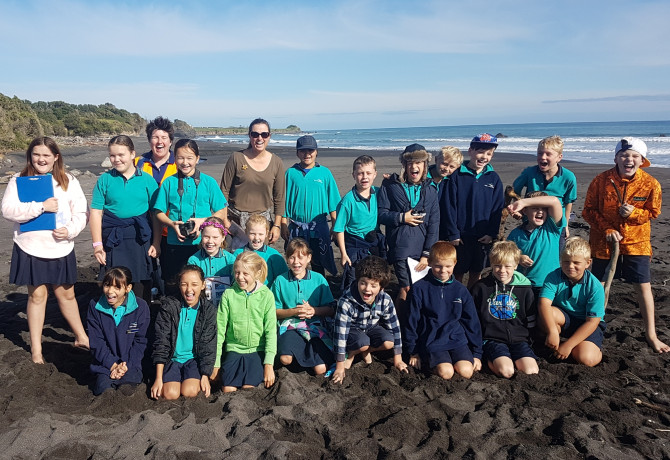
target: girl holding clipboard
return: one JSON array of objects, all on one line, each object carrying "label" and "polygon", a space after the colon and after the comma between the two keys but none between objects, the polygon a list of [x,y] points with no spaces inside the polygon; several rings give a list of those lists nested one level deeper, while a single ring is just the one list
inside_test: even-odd
[{"label": "girl holding clipboard", "polygon": [[[7,186],[2,202],[2,214],[6,219],[15,222],[13,236],[14,246],[11,260],[10,283],[18,285],[26,285],[28,289],[27,317],[30,334],[32,361],[43,365],[42,337],[49,286],[53,289],[63,316],[69,324],[75,336],[74,347],[89,349],[89,340],[82,323],[73,286],[77,279],[77,268],[74,250],[74,239],[86,226],[88,215],[87,201],[79,183],[75,177],[65,172],[64,163],[59,149],[54,140],[48,137],[38,137],[32,141],[26,152],[26,165],[22,172],[12,177]],[[53,192],[50,197],[39,201],[23,199],[26,194],[30,199],[30,184],[23,182],[29,176],[38,176],[37,182],[40,176],[50,176]],[[48,223],[38,223],[41,216],[47,217]],[[30,231],[30,224],[36,224],[38,229]],[[48,213],[55,213],[55,219],[49,217]]]}]

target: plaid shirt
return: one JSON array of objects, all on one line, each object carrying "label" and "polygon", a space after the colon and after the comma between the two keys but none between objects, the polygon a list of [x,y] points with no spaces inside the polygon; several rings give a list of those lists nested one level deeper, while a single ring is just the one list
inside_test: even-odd
[{"label": "plaid shirt", "polygon": [[346,348],[349,331],[352,326],[366,332],[379,323],[382,326],[391,331],[394,337],[394,354],[402,354],[401,331],[393,302],[390,296],[384,291],[380,291],[372,306],[363,303],[357,290],[353,293],[348,289],[338,301],[337,311],[335,316],[334,335],[335,349],[337,361],[345,361]]}]

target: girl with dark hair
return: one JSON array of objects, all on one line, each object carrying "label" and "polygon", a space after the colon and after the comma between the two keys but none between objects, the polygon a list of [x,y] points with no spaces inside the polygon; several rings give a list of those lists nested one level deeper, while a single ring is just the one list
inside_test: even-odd
[{"label": "girl with dark hair", "polygon": [[196,251],[201,241],[200,227],[208,217],[212,215],[221,219],[226,227],[230,225],[227,215],[227,202],[214,178],[196,170],[200,157],[197,143],[189,139],[180,139],[175,145],[175,155],[178,173],[166,179],[160,187],[154,207],[158,221],[168,228],[166,253],[164,259],[166,263],[162,266],[163,278],[166,282],[168,291],[174,291],[174,277]]},{"label": "girl with dark hair", "polygon": [[90,367],[96,378],[93,393],[98,395],[111,388],[115,389],[124,384],[136,385],[142,382],[142,362],[147,344],[147,332],[150,320],[149,305],[142,299],[136,297],[132,290],[132,273],[125,267],[114,267],[107,271],[103,279],[103,294],[98,301],[92,299],[89,306],[87,321],[93,362]]},{"label": "girl with dark hair", "polygon": [[155,399],[162,397],[169,400],[178,399],[180,395],[187,397],[195,397],[202,390],[208,398],[211,389],[209,378],[212,373],[216,355],[217,337],[217,309],[204,295],[205,285],[204,271],[196,265],[186,265],[178,274],[180,297],[165,297],[155,322],[155,340],[152,358],[156,368],[156,377],[151,389],[151,397]]},{"label": "girl with dark hair", "polygon": [[[88,216],[88,208],[85,196],[77,179],[65,171],[64,163],[59,149],[53,138],[39,137],[32,141],[26,152],[26,165],[22,172],[12,177],[7,186],[2,202],[2,213],[5,218],[14,222],[14,244],[11,262],[10,283],[28,286],[27,316],[30,335],[31,351],[33,363],[44,364],[41,341],[49,286],[53,289],[62,313],[75,334],[75,346],[88,350],[89,340],[81,320],[73,286],[77,279],[77,270],[73,239],[85,228]],[[38,176],[51,175],[54,196],[42,202],[20,202],[16,177]],[[49,230],[23,231],[20,225],[40,216],[46,213],[55,213],[55,229]]]},{"label": "girl with dark hair", "polygon": [[[230,203],[230,217],[232,221],[241,227],[240,232],[246,227],[246,222],[251,214],[258,213],[264,215],[271,225],[269,240],[270,245],[280,238],[281,219],[285,209],[285,171],[282,160],[276,155],[266,150],[271,138],[270,124],[265,119],[257,118],[250,123],[249,130],[249,144],[246,149],[233,153],[224,167],[221,182],[221,189]],[[230,249],[234,250],[246,244],[245,241]]]}]

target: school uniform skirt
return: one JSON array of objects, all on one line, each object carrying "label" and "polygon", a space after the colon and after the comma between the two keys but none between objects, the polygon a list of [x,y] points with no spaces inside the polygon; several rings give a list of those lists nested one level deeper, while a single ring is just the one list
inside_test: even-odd
[{"label": "school uniform skirt", "polygon": [[286,355],[293,356],[294,360],[303,368],[312,368],[316,366],[324,364],[328,367],[333,364],[335,360],[332,352],[320,338],[313,338],[307,342],[296,330],[288,330],[278,337],[278,355]]},{"label": "school uniform skirt", "polygon": [[16,244],[14,244],[11,261],[9,282],[13,284],[31,286],[38,286],[46,284],[59,285],[73,285],[77,280],[77,266],[75,253],[74,249],[67,255],[63,257],[52,259],[36,257],[25,252]]},{"label": "school uniform skirt", "polygon": [[242,354],[234,352],[226,352],[226,357],[221,367],[222,375],[222,386],[226,386],[239,388],[245,385],[256,387],[264,380],[264,370],[263,361],[264,353],[260,352],[255,352]]}]

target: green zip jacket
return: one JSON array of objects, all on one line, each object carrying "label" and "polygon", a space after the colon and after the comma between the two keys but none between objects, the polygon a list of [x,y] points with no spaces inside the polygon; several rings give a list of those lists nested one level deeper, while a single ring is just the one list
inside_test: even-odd
[{"label": "green zip jacket", "polygon": [[214,367],[221,367],[221,359],[224,342],[226,352],[234,352],[245,354],[261,351],[265,353],[264,364],[273,365],[277,349],[277,323],[275,301],[272,292],[264,285],[249,295],[235,283],[223,293],[220,301],[217,316],[218,337],[216,358]]}]

